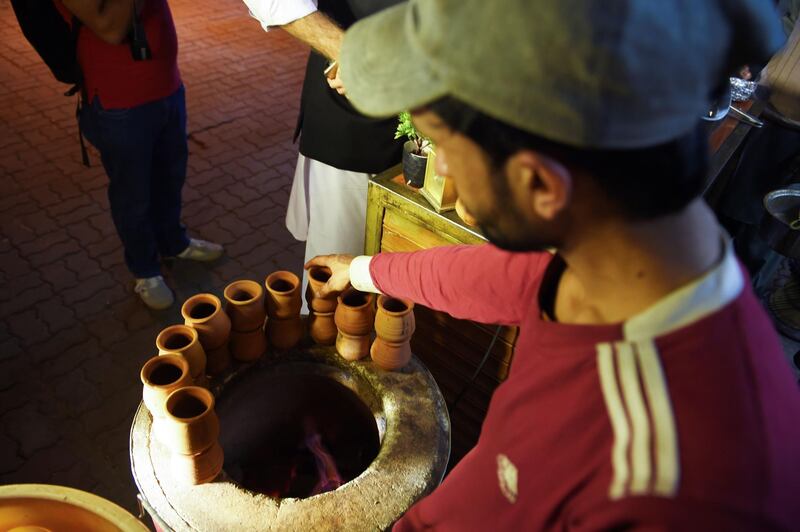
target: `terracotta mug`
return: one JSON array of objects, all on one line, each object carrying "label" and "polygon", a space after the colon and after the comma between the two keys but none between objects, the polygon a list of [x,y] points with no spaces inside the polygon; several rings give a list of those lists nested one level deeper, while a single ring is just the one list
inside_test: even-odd
[{"label": "terracotta mug", "polygon": [[385,341],[381,338],[377,336],[370,349],[371,358],[376,365],[385,370],[391,371],[403,368],[407,365],[411,358],[411,350],[409,342],[390,343]]},{"label": "terracotta mug", "polygon": [[259,283],[249,280],[239,280],[231,283],[225,287],[223,294],[226,301],[225,310],[231,321],[232,329],[236,331],[252,331],[263,327],[266,315],[264,299],[264,290]]},{"label": "terracotta mug", "polygon": [[377,336],[386,342],[395,343],[408,342],[415,331],[415,319],[413,311],[414,303],[409,300],[380,295],[378,298],[377,311],[375,321],[375,329]]},{"label": "terracotta mug", "polygon": [[214,397],[209,390],[195,385],[174,390],[167,398],[164,405],[166,416],[159,428],[162,432],[159,438],[172,452],[187,455],[192,455],[200,453],[216,443],[219,435],[219,421],[214,409],[215,402]]},{"label": "terracotta mug", "polygon": [[196,382],[204,378],[206,366],[206,355],[200,342],[197,331],[193,328],[186,325],[172,325],[162,330],[158,335],[156,339],[156,346],[160,354],[164,354],[177,353],[185,357],[189,364],[191,374]]},{"label": "terracotta mug", "polygon": [[370,335],[373,329],[374,319],[373,303],[374,299],[374,294],[361,292],[351,287],[340,294],[337,299],[338,303],[335,312],[335,322],[339,331],[351,336]]},{"label": "terracotta mug", "polygon": [[309,269],[307,273],[308,279],[308,284],[306,292],[306,299],[309,309],[318,313],[331,313],[336,310],[338,293],[331,294],[323,298],[317,297],[313,294],[326,284],[331,275],[331,271],[328,267],[320,266],[316,266]]},{"label": "terracotta mug", "polygon": [[302,320],[299,316],[287,319],[279,319],[271,317],[267,319],[266,330],[269,343],[272,347],[278,350],[287,350],[297,345],[302,339],[304,333]]},{"label": "terracotta mug", "polygon": [[340,356],[346,360],[351,361],[357,361],[367,356],[370,351],[370,335],[350,335],[339,330],[335,342],[336,349]]},{"label": "terracotta mug", "polygon": [[220,445],[216,442],[203,452],[193,455],[185,455],[174,453],[170,456],[170,462],[173,479],[179,484],[184,485],[197,485],[213,481],[221,472],[224,461],[224,454]]},{"label": "terracotta mug", "polygon": [[202,293],[188,298],[181,307],[181,313],[185,320],[185,324],[197,330],[201,344],[206,351],[219,348],[227,342],[231,328],[231,321],[223,310],[219,298],[212,294]]},{"label": "terracotta mug", "polygon": [[260,327],[250,331],[242,331],[232,330],[229,342],[229,349],[231,354],[234,359],[242,362],[251,362],[260,358],[267,351],[267,341],[265,331]]},{"label": "terracotta mug", "polygon": [[300,289],[301,284],[299,279],[294,273],[287,271],[276,271],[267,276],[265,284],[267,290],[266,303],[266,308],[269,318],[287,319],[299,316],[302,304]]},{"label": "terracotta mug", "polygon": [[312,311],[309,317],[309,333],[314,342],[320,345],[334,345],[337,337],[337,330],[334,317],[334,312],[322,313]]},{"label": "terracotta mug", "polygon": [[410,340],[415,330],[415,320],[413,312],[414,305],[412,301],[381,295],[378,300],[375,322],[376,339],[371,346],[370,353],[374,363],[385,370],[395,370],[404,367],[409,361],[411,357]]},{"label": "terracotta mug", "polygon": [[231,357],[228,344],[223,344],[223,345],[215,349],[206,350],[207,360],[206,372],[210,375],[217,375],[221,373],[229,367]]},{"label": "terracotta mug", "polygon": [[140,371],[140,378],[143,385],[143,401],[154,418],[165,418],[164,404],[168,395],[173,391],[181,387],[190,386],[193,382],[188,362],[183,356],[176,354],[168,354],[154,357],[145,362]]}]

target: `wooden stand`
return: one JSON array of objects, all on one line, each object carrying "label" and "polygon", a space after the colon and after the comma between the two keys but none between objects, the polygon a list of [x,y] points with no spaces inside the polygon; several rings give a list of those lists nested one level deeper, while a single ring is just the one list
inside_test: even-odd
[{"label": "wooden stand", "polygon": [[[371,179],[369,186],[365,253],[371,255],[381,252],[414,251],[438,246],[458,244],[483,244],[485,240],[480,231],[463,223],[453,210],[439,213],[422,197],[420,192],[405,185],[399,165]],[[450,406],[480,364],[497,327],[453,318],[417,304],[415,308],[416,330],[411,343],[413,353],[420,358],[432,373]],[[476,442],[493,390],[507,377],[518,329],[504,327],[478,377],[461,399],[455,411],[450,412],[452,427],[452,448],[449,468],[456,464]]]}]

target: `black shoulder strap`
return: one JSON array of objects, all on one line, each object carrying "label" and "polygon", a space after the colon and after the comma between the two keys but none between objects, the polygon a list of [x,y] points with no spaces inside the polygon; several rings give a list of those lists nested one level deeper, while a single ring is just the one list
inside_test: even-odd
[{"label": "black shoulder strap", "polygon": [[91,166],[80,123],[80,116],[82,105],[87,98],[87,94],[83,82],[83,76],[79,61],[77,57],[78,53],[78,41],[82,24],[79,18],[73,15],[71,27],[72,29],[71,37],[72,47],[76,55],[77,74],[77,81],[65,94],[65,96],[72,96],[79,92],[81,92],[77,99],[76,108],[76,117],[78,125],[78,133],[81,150],[81,154],[82,164],[88,168]]},{"label": "black shoulder strap", "polygon": [[74,52],[75,56],[75,64],[77,65],[76,72],[76,83],[63,95],[67,96],[71,96],[82,90],[83,86],[83,77],[79,61],[77,57],[78,53],[78,41],[82,24],[80,20],[77,16],[73,16],[71,23],[71,48]]}]

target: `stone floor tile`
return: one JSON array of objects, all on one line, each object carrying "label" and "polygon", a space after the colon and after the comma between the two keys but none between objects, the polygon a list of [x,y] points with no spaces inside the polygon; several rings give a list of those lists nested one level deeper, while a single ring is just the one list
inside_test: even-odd
[{"label": "stone floor tile", "polygon": [[[80,164],[73,102],[61,97],[63,86],[56,82],[17,30],[9,2],[0,2],[0,95],[16,104],[0,108],[0,182],[3,192],[0,202],[0,379],[0,483],[49,482],[92,491],[134,511],[136,490],[129,467],[128,436],[131,420],[141,398],[140,367],[155,351],[155,335],[167,325],[182,322],[180,303],[200,291],[220,295],[226,283],[249,274],[259,279],[279,266],[300,270],[303,248],[281,227],[298,148],[292,141],[307,50],[282,31],[265,34],[238,0],[169,0],[181,42],[180,66],[187,93],[190,157],[184,196],[184,218],[191,234],[223,243],[231,253],[211,265],[169,260],[164,263],[164,275],[176,293],[176,305],[164,311],[147,310],[132,291],[132,281],[108,210],[106,178],[96,151],[90,146],[91,169]],[[224,22],[198,14],[210,12],[224,13]],[[235,258],[247,254],[247,266]]]}]

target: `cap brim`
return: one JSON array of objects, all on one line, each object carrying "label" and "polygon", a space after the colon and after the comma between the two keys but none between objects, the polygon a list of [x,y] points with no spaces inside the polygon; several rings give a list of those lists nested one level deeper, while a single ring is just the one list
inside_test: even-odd
[{"label": "cap brim", "polygon": [[419,52],[409,38],[414,29],[408,2],[404,2],[360,21],[349,28],[345,35],[340,54],[340,75],[350,102],[361,112],[370,116],[383,117],[419,107],[444,96],[447,92],[444,84],[430,68],[427,58]]}]

